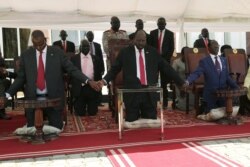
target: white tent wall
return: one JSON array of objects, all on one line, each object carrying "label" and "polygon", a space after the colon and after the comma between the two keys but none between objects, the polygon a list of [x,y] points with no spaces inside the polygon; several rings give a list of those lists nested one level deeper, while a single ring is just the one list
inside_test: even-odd
[{"label": "white tent wall", "polygon": [[225,31],[245,31],[249,30],[250,24],[250,0],[168,0],[88,0],[8,0],[0,0],[0,26],[17,27],[23,27],[60,28],[62,27],[70,29],[77,28],[86,29],[95,27],[100,30],[105,29],[109,26],[110,17],[114,15],[118,16],[121,20],[124,27],[123,29],[134,29],[134,23],[137,18],[143,19],[146,23],[145,28],[151,29],[155,26],[155,22],[159,16],[165,17],[169,23],[174,23],[169,27],[174,31],[178,31],[179,29],[177,22],[181,20],[184,24],[183,29],[185,32],[192,31],[196,31],[205,25],[206,27],[210,25],[215,28],[221,28]]},{"label": "white tent wall", "polygon": [[179,42],[177,45],[178,49],[186,44],[185,43],[183,32],[199,32],[204,27],[208,28],[210,32],[246,32],[250,30],[250,0],[41,0],[0,0],[0,27],[42,29],[53,29],[58,30],[62,29],[69,30],[89,30],[104,31],[110,27],[110,17],[115,15],[119,17],[121,21],[121,28],[129,32],[135,31],[134,21],[139,18],[144,20],[145,24],[144,25],[146,32],[156,28],[156,20],[161,16],[166,18],[167,22],[167,28],[178,33]]}]

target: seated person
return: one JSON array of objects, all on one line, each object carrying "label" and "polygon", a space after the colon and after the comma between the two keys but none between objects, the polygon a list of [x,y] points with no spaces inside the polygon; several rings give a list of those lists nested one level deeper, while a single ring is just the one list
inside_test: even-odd
[{"label": "seated person", "polygon": [[[178,58],[173,61],[172,66],[176,71],[180,77],[184,80],[186,79],[185,68],[185,63],[184,50],[189,47],[183,47],[181,51],[181,57]],[[179,110],[181,110],[185,111],[186,109],[186,98],[183,93],[185,92],[181,91],[178,91],[180,90],[176,88],[176,106]],[[193,94],[189,94],[189,108],[191,111],[194,107],[194,98]]]},{"label": "seated person", "polygon": [[[0,55],[0,92],[1,96],[4,96],[4,92],[9,88],[11,84],[10,80],[5,77],[11,78],[15,78],[16,76],[16,74],[15,73],[6,71],[6,67],[4,57],[3,59]],[[7,120],[11,119],[11,117],[7,115],[6,116],[5,109],[6,108],[2,108],[1,110],[0,108],[0,119],[4,119]]]},{"label": "seated person", "polygon": [[244,87],[248,90],[247,95],[244,95],[240,97],[240,103],[239,114],[244,115],[250,116],[250,68],[248,68],[248,71],[244,81]]},{"label": "seated person", "polygon": [[[85,115],[93,116],[97,114],[98,110],[99,96],[99,92],[95,91],[89,84],[84,84],[84,85],[77,79],[73,78],[71,81],[72,85],[72,94],[74,98],[74,106],[75,114],[79,116],[87,116]],[[81,42],[80,51],[77,55],[71,58],[72,63],[84,74],[89,78],[89,82],[98,81],[103,78],[102,77],[102,70],[103,72],[102,60],[99,56],[95,56],[91,54],[90,53],[90,45],[88,41],[86,40],[82,40]]]},{"label": "seated person", "polygon": [[204,83],[203,95],[203,99],[206,105],[204,111],[206,115],[211,110],[217,108],[226,106],[225,105],[225,98],[223,97],[218,97],[214,94],[216,90],[224,89],[228,89],[229,86],[232,89],[238,89],[239,87],[234,80],[230,77],[228,69],[227,61],[224,57],[218,56],[219,46],[218,42],[214,40],[210,40],[208,44],[209,55],[201,59],[198,66],[194,72],[189,75],[186,81],[187,84],[190,84],[197,79],[202,75],[204,76],[205,84]]},{"label": "seated person", "polygon": [[225,57],[225,52],[224,54],[226,48],[227,49],[231,49],[233,48],[229,45],[225,44],[226,45],[221,46],[220,53],[221,51],[221,56],[224,57]]}]

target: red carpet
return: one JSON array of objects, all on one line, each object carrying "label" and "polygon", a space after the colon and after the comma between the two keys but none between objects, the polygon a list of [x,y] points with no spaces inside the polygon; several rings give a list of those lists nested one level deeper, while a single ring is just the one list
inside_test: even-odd
[{"label": "red carpet", "polygon": [[157,145],[158,144],[175,143],[196,141],[200,141],[214,139],[232,138],[241,137],[245,137],[250,135],[249,130],[250,123],[246,123],[238,126],[215,125],[211,125],[197,126],[187,127],[165,128],[165,141],[160,141],[160,129],[147,129],[131,130],[125,131],[124,135],[123,140],[118,140],[118,132],[110,132],[86,134],[62,134],[60,138],[42,145],[34,145],[27,143],[21,143],[17,138],[5,140],[7,139],[0,140],[0,159],[12,159],[28,157],[34,157],[50,155],[56,154],[75,153],[86,151],[120,148],[135,146]]},{"label": "red carpet", "polygon": [[17,128],[23,126],[25,122],[22,110],[7,112],[14,117],[10,121],[0,120],[0,159],[11,159],[29,157],[36,157],[56,154],[73,153],[88,151],[108,149],[121,148],[133,146],[152,145],[170,143],[175,143],[207,140],[212,139],[218,139],[238,137],[245,137],[250,135],[249,130],[250,123],[248,118],[244,118],[245,124],[236,126],[217,125],[213,123],[205,122],[195,119],[192,112],[188,115],[180,111],[164,111],[164,117],[166,122],[165,131],[165,140],[160,142],[160,129],[148,129],[128,130],[124,132],[123,140],[118,140],[118,130],[117,125],[112,117],[110,112],[105,108],[101,108],[97,116],[91,117],[75,117],[74,115],[68,114],[68,123],[59,139],[47,143],[43,145],[34,145],[27,143],[21,143],[17,136],[13,136],[12,132]]},{"label": "red carpet", "polygon": [[240,165],[219,155],[201,146],[194,142],[190,142],[188,143],[179,143],[165,144],[143,147],[144,146],[131,147],[127,148],[111,149],[107,150],[106,153],[114,166],[128,166],[133,167],[137,166],[139,167],[166,166],[170,167],[183,166],[190,167],[188,166],[196,167],[207,166],[205,167],[228,166],[238,166]]}]

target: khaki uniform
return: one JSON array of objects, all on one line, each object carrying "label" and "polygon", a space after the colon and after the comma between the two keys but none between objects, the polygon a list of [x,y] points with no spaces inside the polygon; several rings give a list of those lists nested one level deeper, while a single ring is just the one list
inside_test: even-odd
[{"label": "khaki uniform", "polygon": [[108,41],[111,39],[129,39],[127,32],[123,30],[119,30],[118,32],[113,31],[111,28],[110,30],[108,30],[103,33],[103,37],[102,39],[104,51],[106,54],[107,58],[106,62],[107,66],[107,70],[109,70],[111,65],[109,59],[109,54]]},{"label": "khaki uniform", "polygon": [[103,33],[103,37],[102,39],[104,51],[106,53],[107,57],[108,58],[109,58],[108,53],[109,55],[108,42],[111,39],[129,39],[129,38],[126,31],[122,30],[120,30],[117,32],[116,32],[111,29],[109,30],[108,30]]}]

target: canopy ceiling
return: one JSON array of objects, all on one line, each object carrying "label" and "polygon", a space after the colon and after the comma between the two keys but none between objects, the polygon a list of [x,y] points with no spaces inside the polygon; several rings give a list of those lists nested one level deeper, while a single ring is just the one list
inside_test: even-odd
[{"label": "canopy ceiling", "polygon": [[207,27],[211,30],[222,31],[246,31],[250,30],[250,0],[0,0],[0,26],[5,27],[18,27],[55,28],[76,29],[92,29],[101,30],[109,28],[110,17],[115,15],[119,17],[121,21],[121,28],[126,30],[135,29],[134,24],[135,20],[139,18],[143,19],[145,22],[145,29],[148,30],[152,29],[156,27],[156,21],[160,16],[165,17],[168,23],[168,27],[174,31],[179,31],[180,27],[187,31],[199,30],[203,27]]}]

